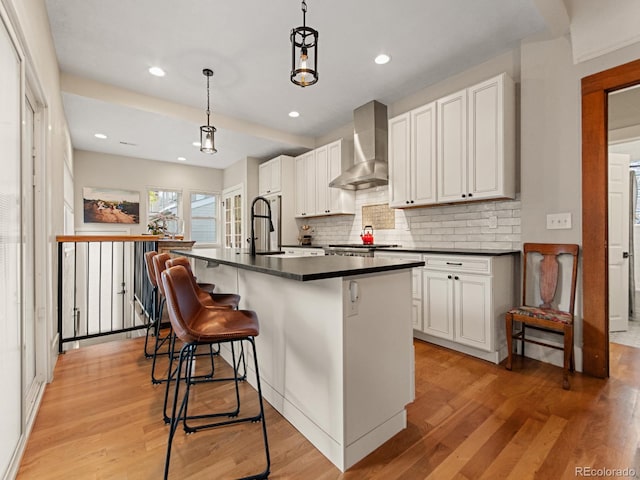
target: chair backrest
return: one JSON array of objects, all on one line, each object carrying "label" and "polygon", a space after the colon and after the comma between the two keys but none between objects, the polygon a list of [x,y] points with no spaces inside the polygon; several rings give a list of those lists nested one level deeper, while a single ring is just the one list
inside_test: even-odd
[{"label": "chair backrest", "polygon": [[526,305],[527,283],[527,268],[530,261],[529,259],[532,254],[537,254],[541,255],[539,271],[539,284],[540,296],[542,300],[541,308],[552,308],[551,305],[556,293],[560,271],[558,257],[561,255],[570,255],[572,260],[571,267],[571,286],[569,305],[568,311],[573,315],[574,311],[577,276],[578,256],[579,246],[575,244],[554,244],[532,243],[525,243],[523,247],[524,253],[523,282],[523,305]]},{"label": "chair backrest", "polygon": [[165,292],[165,297],[168,308],[169,317],[174,331],[181,340],[188,342],[195,340],[190,334],[189,324],[192,320],[201,310],[202,306],[192,285],[191,276],[183,266],[179,265],[164,270],[161,275],[161,283]]},{"label": "chair backrest", "polygon": [[156,280],[161,294],[166,297],[163,283],[162,285],[161,276],[163,271],[167,268],[165,263],[172,257],[167,253],[161,253],[153,257],[153,262],[156,275]]},{"label": "chair backrest", "polygon": [[178,256],[180,257],[175,257],[170,259],[166,261],[167,268],[180,265],[184,267],[190,275],[195,289],[198,285],[197,284],[196,278],[194,277],[190,262],[188,258],[183,256]]},{"label": "chair backrest", "polygon": [[158,285],[157,278],[153,262],[153,258],[158,254],[156,251],[149,251],[144,254],[147,275],[150,282],[155,289]]}]

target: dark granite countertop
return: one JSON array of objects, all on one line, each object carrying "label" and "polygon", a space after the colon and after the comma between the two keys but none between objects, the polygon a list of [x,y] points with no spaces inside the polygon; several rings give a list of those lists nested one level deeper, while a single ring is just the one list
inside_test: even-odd
[{"label": "dark granite countertop", "polygon": [[[521,250],[497,249],[470,249],[460,248],[414,247],[405,247],[399,246],[397,247],[385,247],[377,248],[376,251],[381,252],[403,252],[410,253],[433,254],[469,255],[488,256],[501,256],[506,255],[519,254]],[[303,246],[297,245],[283,245],[282,248],[290,248],[294,247],[299,248],[316,248],[320,249],[329,247],[328,245],[316,244]]]},{"label": "dark granite countertop", "polygon": [[466,255],[489,256],[498,256],[515,254],[519,254],[520,250],[478,249],[445,248],[416,247],[392,247],[388,248],[381,248],[375,251],[384,252],[402,252],[411,253],[434,254]]},{"label": "dark granite countertop", "polygon": [[212,249],[177,250],[176,254],[216,263],[300,281],[306,281],[383,272],[424,266],[424,262],[416,261],[383,259],[372,257],[322,256],[288,257],[272,257],[264,255],[259,255],[252,257],[246,249]]}]

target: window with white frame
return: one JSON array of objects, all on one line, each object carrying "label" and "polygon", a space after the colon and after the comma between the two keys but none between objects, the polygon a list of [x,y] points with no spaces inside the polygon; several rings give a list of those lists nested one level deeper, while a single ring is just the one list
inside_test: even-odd
[{"label": "window with white frame", "polygon": [[192,192],[190,195],[190,229],[191,239],[201,244],[214,244],[218,242],[218,206],[219,202],[217,194],[198,192]]},{"label": "window with white frame", "polygon": [[147,191],[147,203],[148,225],[155,220],[161,225],[165,225],[165,233],[175,233],[180,234],[183,232],[168,232],[166,228],[171,220],[174,226],[180,223],[175,219],[180,219],[182,214],[181,195],[180,191],[176,190],[149,188]]}]

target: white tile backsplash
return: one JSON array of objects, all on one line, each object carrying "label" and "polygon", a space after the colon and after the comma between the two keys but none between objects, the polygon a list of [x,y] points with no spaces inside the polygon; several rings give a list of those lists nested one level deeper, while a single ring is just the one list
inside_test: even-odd
[{"label": "white tile backsplash", "polygon": [[[450,205],[396,210],[394,230],[379,230],[374,227],[375,243],[396,243],[406,247],[465,248],[500,249],[521,249],[520,199],[513,200],[492,201],[455,205]],[[360,243],[360,235],[362,228],[362,206],[375,204],[388,203],[388,187],[384,186],[356,192],[356,215],[351,215],[310,218],[298,221],[298,225],[307,224],[314,227],[313,244]],[[497,217],[497,228],[490,228],[490,217]]]}]

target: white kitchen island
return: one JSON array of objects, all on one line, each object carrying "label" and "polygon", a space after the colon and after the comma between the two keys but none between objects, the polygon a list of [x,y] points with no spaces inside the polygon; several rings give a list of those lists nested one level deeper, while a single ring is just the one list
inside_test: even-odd
[{"label": "white kitchen island", "polygon": [[[414,364],[411,315],[411,268],[425,265],[421,262],[354,257],[321,256],[297,258],[253,257],[240,250],[218,249],[202,249],[177,253],[193,257],[198,280],[216,283],[216,291],[238,293],[242,297],[241,308],[257,311],[261,332],[257,339],[257,350],[264,398],[343,472],[406,427],[406,405],[414,399]],[[250,369],[248,379],[255,387],[255,376]]]}]

